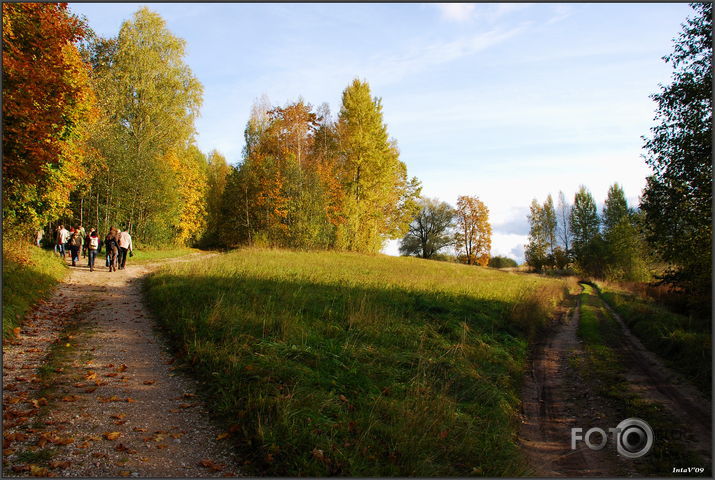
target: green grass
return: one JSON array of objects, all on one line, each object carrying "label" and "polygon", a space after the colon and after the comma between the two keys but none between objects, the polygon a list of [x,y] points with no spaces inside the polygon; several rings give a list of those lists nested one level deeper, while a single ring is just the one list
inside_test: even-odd
[{"label": "green grass", "polygon": [[[152,262],[164,259],[182,256],[200,252],[200,250],[192,248],[184,247],[165,249],[155,249],[148,247],[140,249],[134,249],[134,257],[127,257],[127,263],[134,263],[139,264]],[[104,260],[104,254],[99,256]]]},{"label": "green grass", "polygon": [[[578,335],[583,340],[586,354],[580,361],[578,367],[584,377],[597,394],[609,399],[609,403],[620,415],[618,421],[627,418],[636,417],[646,420],[653,430],[655,440],[652,449],[645,456],[631,461],[640,474],[652,476],[673,476],[672,471],[673,466],[687,465],[702,466],[706,463],[680,440],[688,428],[672,417],[661,405],[645,400],[632,391],[625,376],[625,369],[619,354],[612,346],[619,344],[622,333],[621,327],[610,314],[599,297],[596,289],[587,284],[582,284],[584,289],[580,297],[581,301]],[[706,468],[705,476],[710,476],[710,469]]]},{"label": "green grass", "polygon": [[674,313],[650,300],[608,284],[598,284],[604,299],[618,312],[630,329],[646,347],[663,358],[670,367],[684,375],[710,399],[712,392],[712,359],[711,326],[709,322],[696,321],[685,316]]},{"label": "green grass", "polygon": [[419,259],[323,252],[303,253],[280,250],[245,249],[198,262],[167,266],[147,278],[147,298],[186,364],[204,382],[203,391],[222,423],[233,432],[232,440],[246,462],[245,474],[307,476],[343,475],[356,476],[515,476],[527,472],[516,440],[521,376],[524,372],[528,336],[536,331],[564,295],[565,281]]},{"label": "green grass", "polygon": [[23,242],[3,242],[3,338],[11,336],[13,329],[20,325],[25,315],[34,304],[39,300],[46,297],[50,292],[67,274],[68,270],[61,258],[56,255],[50,250],[44,250]]}]

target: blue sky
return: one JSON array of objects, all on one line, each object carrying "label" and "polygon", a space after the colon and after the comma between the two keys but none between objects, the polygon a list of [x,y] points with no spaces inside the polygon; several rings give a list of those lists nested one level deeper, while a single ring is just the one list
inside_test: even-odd
[{"label": "blue sky", "polygon": [[[683,3],[583,4],[510,3],[506,4],[372,4],[70,3],[72,12],[86,16],[90,26],[101,36],[116,36],[121,25],[143,4],[162,16],[171,32],[187,41],[186,62],[205,87],[202,114],[197,122],[198,144],[203,151],[218,150],[233,164],[240,160],[244,129],[253,101],[265,93],[275,106],[302,98],[316,106],[327,101],[334,115],[339,111],[341,92],[356,76],[369,82],[374,95],[381,97],[388,131],[397,141],[409,173],[422,181],[424,195],[455,203],[458,195],[477,195],[490,207],[493,230],[492,255],[507,255],[522,261],[528,226],[526,216],[531,198],[543,201],[549,192],[556,196],[560,189],[571,199],[581,183],[587,186],[601,204],[611,183],[620,182],[632,204],[636,204],[649,171],[641,157],[642,135],[648,135],[656,106],[647,96],[657,91],[658,83],[669,83],[671,68],[660,58],[672,51],[672,41],[692,9]],[[389,242],[384,251],[396,255],[397,242]]]}]

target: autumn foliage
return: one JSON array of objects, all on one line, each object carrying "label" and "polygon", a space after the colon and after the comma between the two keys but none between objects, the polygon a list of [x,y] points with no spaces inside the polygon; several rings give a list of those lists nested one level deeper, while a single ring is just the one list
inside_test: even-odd
[{"label": "autumn foliage", "polygon": [[2,3],[3,34],[3,202],[3,226],[10,229],[25,226],[36,226],[62,213],[69,200],[69,194],[74,184],[86,175],[82,163],[86,126],[93,108],[94,96],[89,84],[89,67],[82,61],[76,45],[86,34],[86,28],[78,18],[68,12],[67,4],[49,3]]}]

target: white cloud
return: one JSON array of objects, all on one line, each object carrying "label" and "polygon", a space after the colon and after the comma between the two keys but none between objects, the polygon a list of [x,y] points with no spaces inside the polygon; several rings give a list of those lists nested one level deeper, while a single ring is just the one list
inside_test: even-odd
[{"label": "white cloud", "polygon": [[440,11],[443,19],[458,22],[464,22],[471,19],[475,10],[476,5],[468,3],[441,3],[436,5]]}]

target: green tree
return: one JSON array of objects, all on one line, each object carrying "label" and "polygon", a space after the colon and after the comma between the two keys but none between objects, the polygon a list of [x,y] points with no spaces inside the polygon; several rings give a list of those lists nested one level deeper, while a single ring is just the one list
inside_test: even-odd
[{"label": "green tree", "polygon": [[453,244],[453,235],[451,231],[454,223],[455,211],[448,203],[435,199],[423,198],[418,201],[420,210],[410,225],[408,233],[402,238],[399,250],[402,255],[415,255],[424,258],[430,258],[442,249]]},{"label": "green tree", "polygon": [[532,267],[538,272],[542,271],[544,266],[548,265],[548,253],[549,243],[548,234],[545,225],[544,207],[535,199],[533,199],[530,206],[530,212],[527,218],[530,225],[530,230],[528,239],[528,243],[525,247],[525,257],[526,263]]},{"label": "green tree", "polygon": [[160,16],[145,7],[138,10],[131,21],[126,21],[122,24],[115,47],[105,41],[95,47],[93,59],[104,66],[97,73],[96,85],[102,98],[106,128],[96,140],[96,147],[111,169],[97,183],[96,188],[103,188],[107,206],[113,210],[107,215],[111,222],[125,225],[144,242],[164,242],[175,239],[181,214],[181,197],[176,167],[180,164],[165,161],[169,154],[187,151],[194,135],[194,124],[202,99],[202,87],[183,60],[185,53],[185,41],[171,34]]},{"label": "green tree", "polygon": [[604,205],[602,220],[604,233],[606,233],[613,229],[615,226],[622,222],[623,219],[628,217],[629,211],[624,191],[618,183],[614,183],[609,189],[607,195]]},{"label": "green tree", "polygon": [[573,237],[573,250],[575,259],[579,266],[585,273],[599,277],[603,276],[604,258],[605,254],[599,228],[600,222],[595,201],[592,195],[582,184],[575,196],[570,218],[570,225]]},{"label": "green tree", "polygon": [[645,213],[648,239],[662,259],[673,266],[664,279],[681,287],[691,294],[694,303],[706,313],[710,312],[712,274],[711,270],[712,214],[712,3],[692,3],[695,16],[688,19],[675,43],[673,53],[663,59],[673,67],[672,83],[661,87],[660,92],[651,96],[657,102],[656,125],[651,130],[651,137],[645,140],[645,160],[654,172],[648,178],[641,202],[641,208]]},{"label": "green tree", "polygon": [[369,84],[356,79],[343,92],[341,109],[339,113],[337,129],[340,141],[341,156],[339,168],[344,192],[343,211],[346,220],[338,226],[337,246],[348,250],[368,252],[379,252],[385,240],[400,237],[405,234],[418,208],[416,202],[420,189],[419,182],[415,179],[408,180],[405,164],[399,160],[399,152],[395,141],[390,140],[383,119],[381,99],[371,97]]},{"label": "green tree", "polygon": [[557,217],[553,201],[551,194],[549,194],[543,205],[542,210],[543,217],[542,217],[544,233],[545,238],[547,242],[548,254],[553,258],[554,250],[557,245],[557,236],[556,232],[557,226]]},{"label": "green tree", "polygon": [[214,246],[219,245],[219,231],[222,220],[221,215],[222,200],[226,186],[230,168],[224,156],[214,149],[207,157],[207,189],[206,198],[207,220],[206,231],[200,243],[205,246]]},{"label": "green tree", "polygon": [[517,262],[513,259],[508,257],[502,256],[494,256],[496,257],[491,257],[489,261],[488,266],[494,268],[514,268],[518,266]]}]

